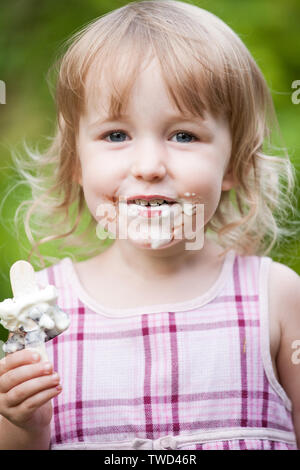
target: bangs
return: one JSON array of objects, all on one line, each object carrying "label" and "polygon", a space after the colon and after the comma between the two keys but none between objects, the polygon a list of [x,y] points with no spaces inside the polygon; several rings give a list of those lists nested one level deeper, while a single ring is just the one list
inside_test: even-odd
[{"label": "bangs", "polygon": [[[105,34],[105,17],[102,17],[101,34],[97,34],[97,26],[92,24],[81,39],[75,43],[71,49],[74,67],[68,67],[68,86],[60,93],[65,95],[73,89],[73,99],[79,114],[84,114],[90,104],[97,109],[104,106],[104,94],[108,108],[104,110],[110,118],[117,119],[125,114],[132,88],[141,70],[154,58],[158,60],[169,97],[171,101],[181,114],[204,118],[204,111],[210,112],[214,116],[229,112],[228,79],[223,58],[212,40],[208,40],[206,28],[202,30],[203,38],[199,35],[199,30],[190,36],[181,35],[176,28],[176,22],[168,22],[166,18],[157,25],[153,16],[150,22],[140,14],[128,16],[123,21],[115,22],[113,34]],[[93,48],[85,49],[85,43],[93,44]]]},{"label": "bangs", "polygon": [[[162,75],[170,100],[181,114],[204,118],[204,112],[209,111],[215,116],[225,111],[225,101],[220,99],[220,90],[216,83],[216,78],[220,73],[214,74],[204,63],[204,59],[195,61],[195,57],[191,54],[191,48],[179,43],[176,52],[171,50],[174,44],[166,44],[166,38],[147,38],[137,34],[128,36],[113,48],[110,47],[104,57],[101,53],[95,59],[86,74],[83,102],[85,103],[84,112],[90,103],[96,108],[103,106],[103,94],[108,98],[108,109],[105,110],[107,115],[116,120],[125,114],[133,87],[139,74],[156,57],[160,66]],[[127,54],[130,49],[131,55]]]}]

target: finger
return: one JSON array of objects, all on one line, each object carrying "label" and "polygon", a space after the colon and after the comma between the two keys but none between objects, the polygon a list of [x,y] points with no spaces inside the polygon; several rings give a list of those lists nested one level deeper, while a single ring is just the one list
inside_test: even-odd
[{"label": "finger", "polygon": [[0,360],[0,376],[9,370],[27,364],[36,362],[40,360],[40,356],[36,353],[34,353],[31,351],[23,349],[24,350],[17,351],[8,355]]},{"label": "finger", "polygon": [[26,365],[11,369],[2,375],[0,381],[0,393],[6,393],[13,388],[22,383],[31,379],[41,376],[45,375],[49,375],[52,371],[52,364],[48,362],[41,362],[34,364]]},{"label": "finger", "polygon": [[57,373],[54,373],[49,376],[39,377],[29,380],[18,385],[9,391],[6,395],[6,405],[9,407],[15,407],[19,405],[26,400],[36,394],[53,387],[59,385],[59,377]]},{"label": "finger", "polygon": [[17,407],[13,408],[14,415],[20,415],[24,417],[29,416],[33,413],[39,408],[44,405],[56,396],[62,391],[62,387],[58,384],[57,386],[44,390],[30,397]]},{"label": "finger", "polygon": [[62,387],[61,385],[57,385],[57,386],[44,390],[30,397],[24,402],[20,406],[29,410],[32,412],[46,403],[51,399],[57,395],[62,391]]}]

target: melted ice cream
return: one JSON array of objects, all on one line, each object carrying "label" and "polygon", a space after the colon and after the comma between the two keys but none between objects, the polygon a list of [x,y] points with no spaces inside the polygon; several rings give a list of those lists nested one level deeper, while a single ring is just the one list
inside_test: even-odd
[{"label": "melted ice cream", "polygon": [[55,286],[49,285],[44,288],[39,288],[36,283],[33,269],[29,263],[25,264],[22,260],[16,269],[26,270],[22,274],[22,276],[11,274],[12,287],[15,295],[13,299],[6,299],[0,303],[0,321],[4,327],[13,333],[13,334],[3,346],[3,350],[7,353],[11,353],[21,349],[28,348],[37,350],[46,361],[47,358],[44,347],[44,342],[54,338],[68,328],[70,324],[70,319],[68,315],[58,307],[56,303],[58,295],[58,292]]},{"label": "melted ice cream", "polygon": [[57,289],[53,285],[48,285],[47,287],[25,295],[22,297],[16,297],[12,299],[6,299],[0,303],[0,317],[2,325],[10,331],[15,331],[22,327],[26,332],[33,328],[33,319],[28,315],[32,307],[36,304],[42,304],[41,307],[48,315],[51,314],[51,306],[55,305],[57,298]]}]

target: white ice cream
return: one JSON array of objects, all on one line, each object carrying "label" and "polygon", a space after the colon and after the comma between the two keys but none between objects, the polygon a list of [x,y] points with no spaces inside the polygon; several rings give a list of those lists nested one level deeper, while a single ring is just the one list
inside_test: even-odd
[{"label": "white ice cream", "polygon": [[23,260],[19,260],[10,268],[10,277],[12,289],[14,297],[0,302],[0,323],[12,333],[7,341],[3,346],[3,350],[7,353],[11,353],[18,350],[26,348],[38,351],[43,360],[47,360],[47,355],[44,343],[49,340],[54,338],[68,328],[70,324],[70,319],[67,313],[61,310],[57,304],[58,292],[55,286],[51,285],[41,288],[38,286],[34,270],[30,263]]},{"label": "white ice cream", "polygon": [[35,304],[42,304],[41,307],[47,315],[51,314],[52,307],[55,306],[58,294],[55,286],[49,285],[43,289],[38,290],[18,298],[6,299],[0,303],[0,317],[2,325],[10,331],[15,331],[21,327],[23,327],[25,331],[32,329],[33,320],[28,315]]}]

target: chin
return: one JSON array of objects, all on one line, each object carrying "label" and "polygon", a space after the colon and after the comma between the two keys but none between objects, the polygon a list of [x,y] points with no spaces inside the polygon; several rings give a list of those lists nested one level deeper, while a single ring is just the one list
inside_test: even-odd
[{"label": "chin", "polygon": [[185,243],[185,240],[179,239],[174,238],[174,235],[170,240],[164,239],[166,240],[158,240],[154,239],[151,241],[148,239],[135,239],[129,238],[130,242],[136,246],[140,246],[139,247],[147,250],[158,251],[162,251],[167,249],[177,244],[181,243]]}]

